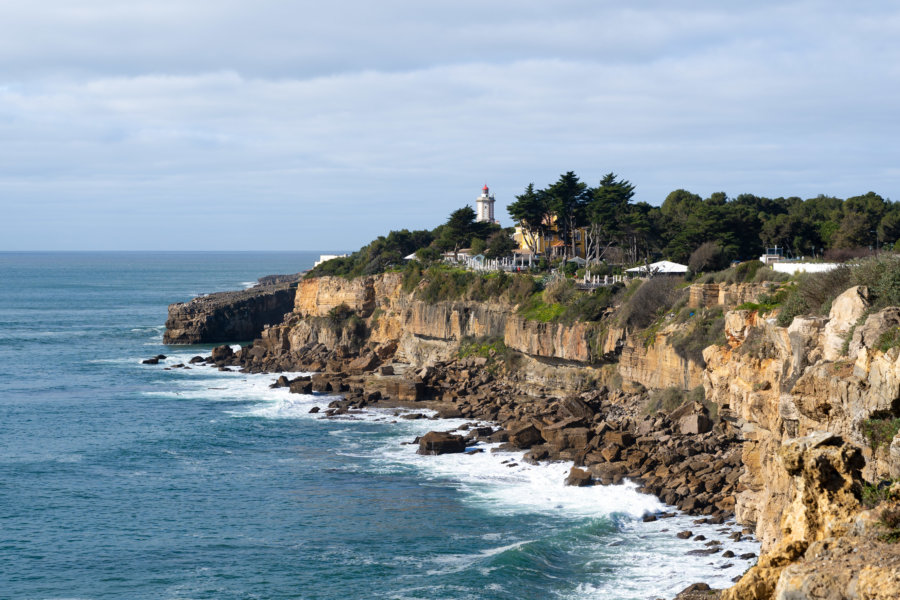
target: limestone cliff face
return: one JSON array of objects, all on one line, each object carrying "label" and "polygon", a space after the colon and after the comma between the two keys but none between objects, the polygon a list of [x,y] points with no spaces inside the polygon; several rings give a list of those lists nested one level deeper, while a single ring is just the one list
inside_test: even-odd
[{"label": "limestone cliff face", "polygon": [[287,321],[264,332],[263,343],[275,352],[290,353],[319,342],[331,347],[355,344],[348,332],[336,329],[325,319],[333,309],[343,304],[365,321],[367,342],[374,344],[397,343],[398,358],[417,366],[448,359],[455,355],[464,338],[501,338],[506,346],[534,360],[532,381],[544,382],[557,390],[571,386],[581,390],[607,377],[610,370],[599,372],[605,358],[620,357],[619,369],[623,379],[651,389],[674,387],[690,389],[702,384],[702,367],[677,355],[668,342],[676,327],[664,328],[649,345],[640,337],[614,327],[605,328],[596,323],[546,323],[527,320],[516,314],[515,307],[502,302],[440,302],[431,304],[415,299],[414,294],[403,290],[399,273],[352,279],[324,277],[302,281],[298,287],[292,315]]},{"label": "limestone cliff face", "polygon": [[688,305],[693,308],[716,307],[716,306],[733,307],[748,302],[755,302],[762,294],[771,292],[774,287],[774,283],[751,283],[725,284],[713,283],[711,284],[692,284],[689,289],[689,300]]},{"label": "limestone cliff face", "polygon": [[[727,314],[726,325],[729,347],[710,347],[703,353],[709,368],[703,373],[707,397],[719,404],[721,413],[743,428],[745,474],[741,480],[746,489],[737,496],[736,515],[744,523],[755,522],[764,549],[771,548],[781,534],[779,526],[794,491],[790,477],[777,461],[778,450],[785,440],[819,431],[835,434],[862,449],[866,460],[863,475],[871,480],[888,474],[895,466],[886,446],[872,452],[862,432],[862,423],[868,419],[900,416],[900,362],[896,348],[885,353],[862,344],[863,337],[878,338],[864,324],[856,346],[851,343],[847,355],[832,361],[835,346],[839,348],[867,307],[865,291],[854,287],[835,300],[829,318],[796,318],[789,327],[778,327],[773,320],[760,319],[755,312],[734,311]],[[878,312],[868,318],[878,323],[891,322]]]},{"label": "limestone cliff face", "polygon": [[639,383],[650,389],[660,389],[674,387],[685,390],[692,389],[703,384],[703,368],[692,361],[683,358],[677,354],[669,341],[676,328],[668,328],[657,333],[652,343],[646,343],[641,336],[635,335],[627,336],[619,358],[619,372],[623,380]]},{"label": "limestone cliff face", "polygon": [[569,325],[557,323],[545,323],[527,320],[519,316],[512,315],[507,318],[503,334],[505,346],[532,356],[591,364],[598,362],[601,354],[597,341],[600,327],[595,323],[583,323],[579,322]]},{"label": "limestone cliff face", "polygon": [[722,600],[806,599],[811,598],[855,599],[900,598],[900,553],[894,544],[886,545],[879,541],[880,532],[876,514],[861,511],[860,469],[864,463],[859,448],[827,432],[817,432],[805,437],[789,439],[777,449],[775,457],[778,466],[791,483],[791,495],[778,524],[779,531],[778,542],[765,549],[757,564],[747,572],[735,586],[723,593]]},{"label": "limestone cliff face", "polygon": [[169,306],[164,337],[164,344],[189,344],[231,342],[251,340],[259,336],[265,326],[281,323],[287,313],[291,312],[296,291],[294,283],[260,286],[237,292],[224,292],[199,297],[185,303],[177,303]]},{"label": "limestone cliff face", "polygon": [[357,278],[352,280],[335,277],[319,277],[302,280],[299,284],[293,309],[295,314],[305,317],[310,316],[327,316],[331,310],[343,304],[361,316],[366,317],[370,315],[375,307],[374,277]]}]

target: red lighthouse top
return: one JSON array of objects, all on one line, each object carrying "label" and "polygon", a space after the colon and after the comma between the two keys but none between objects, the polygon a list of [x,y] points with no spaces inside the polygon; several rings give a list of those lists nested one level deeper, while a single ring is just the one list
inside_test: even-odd
[{"label": "red lighthouse top", "polygon": [[488,193],[489,189],[486,183],[483,188],[483,192],[486,194]]}]

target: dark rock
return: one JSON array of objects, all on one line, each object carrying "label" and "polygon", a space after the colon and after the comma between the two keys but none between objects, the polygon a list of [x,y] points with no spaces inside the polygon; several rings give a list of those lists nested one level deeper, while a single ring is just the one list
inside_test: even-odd
[{"label": "dark rock", "polygon": [[509,443],[519,449],[527,449],[543,441],[543,438],[540,431],[531,423],[512,428],[509,432]]},{"label": "dark rock", "polygon": [[159,364],[160,360],[160,359],[156,357],[152,357],[152,358],[142,360],[141,362],[142,364],[153,365]]},{"label": "dark rock", "polygon": [[712,422],[707,416],[701,413],[696,413],[680,418],[679,425],[680,432],[684,435],[693,435],[706,433],[712,430]]},{"label": "dark rock", "polygon": [[312,394],[313,389],[313,385],[311,381],[307,380],[295,379],[289,383],[289,387],[290,393],[305,394]]},{"label": "dark rock", "polygon": [[577,467],[572,467],[565,481],[565,485],[571,486],[582,487],[593,485],[593,479],[590,472]]},{"label": "dark rock", "polygon": [[712,547],[714,548],[697,549],[686,552],[687,555],[698,556],[708,556],[716,553],[722,548],[716,547]]},{"label": "dark rock", "polygon": [[190,364],[196,364],[204,362],[204,358],[201,356],[193,356],[189,361]]},{"label": "dark rock", "polygon": [[234,340],[251,340],[259,337],[265,325],[281,323],[285,314],[293,311],[296,283],[281,283],[270,286],[261,286],[242,291],[217,293],[196,298],[186,303],[178,303],[169,305],[163,344],[219,343]]},{"label": "dark rock", "polygon": [[214,348],[211,353],[211,359],[215,362],[226,360],[232,357],[234,353],[230,345],[221,345]]},{"label": "dark rock", "polygon": [[312,414],[318,413],[320,412],[320,408],[317,406],[313,406],[308,412]]},{"label": "dark rock", "polygon": [[277,388],[290,387],[290,382],[286,376],[281,375],[274,383],[270,385],[270,388]]},{"label": "dark rock", "polygon": [[689,539],[693,534],[691,531],[687,530],[680,532],[676,534],[676,537],[680,539]]},{"label": "dark rock", "polygon": [[595,411],[591,407],[580,398],[576,396],[569,396],[560,401],[560,410],[571,418],[590,420],[594,417]]},{"label": "dark rock", "polygon": [[380,362],[380,360],[374,352],[370,352],[361,356],[360,356],[349,363],[348,368],[350,371],[365,372],[374,370]]},{"label": "dark rock", "polygon": [[419,441],[419,445],[418,454],[427,455],[437,455],[449,453],[460,453],[465,451],[466,447],[466,440],[461,436],[452,434],[445,432],[436,432],[432,431],[421,437]]}]

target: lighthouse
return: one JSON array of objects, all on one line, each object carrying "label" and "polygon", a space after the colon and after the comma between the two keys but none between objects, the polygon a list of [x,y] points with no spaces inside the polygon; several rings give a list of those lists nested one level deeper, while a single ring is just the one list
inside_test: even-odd
[{"label": "lighthouse", "polygon": [[496,223],[494,216],[494,206],[495,200],[494,196],[490,194],[488,186],[485,184],[482,190],[482,194],[476,199],[477,213],[477,222],[483,222]]}]

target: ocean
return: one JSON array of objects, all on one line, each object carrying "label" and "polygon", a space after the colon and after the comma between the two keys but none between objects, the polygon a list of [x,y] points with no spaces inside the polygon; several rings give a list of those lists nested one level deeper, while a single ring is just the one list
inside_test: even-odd
[{"label": "ocean", "polygon": [[[674,537],[683,529],[725,542],[723,527],[696,524],[686,515],[644,524],[642,514],[665,508],[656,498],[637,493],[632,485],[583,488],[563,487],[569,464],[527,465],[517,453],[486,452],[470,455],[418,456],[409,441],[428,430],[453,428],[464,421],[406,420],[395,410],[375,410],[334,420],[308,413],[312,406],[326,406],[332,397],[298,395],[267,387],[276,376],[219,372],[213,368],[164,369],[209,351],[210,346],[163,346],[162,335],[168,304],[205,293],[246,287],[265,274],[297,272],[311,266],[319,252],[271,253],[0,253],[0,598],[57,599],[317,599],[378,598],[405,599],[644,599],[671,596],[696,580],[723,587],[750,565],[747,561],[685,554],[704,543]],[[725,544],[737,554],[759,550],[753,541]],[[160,365],[142,365],[140,360],[159,354],[168,356]]]}]

